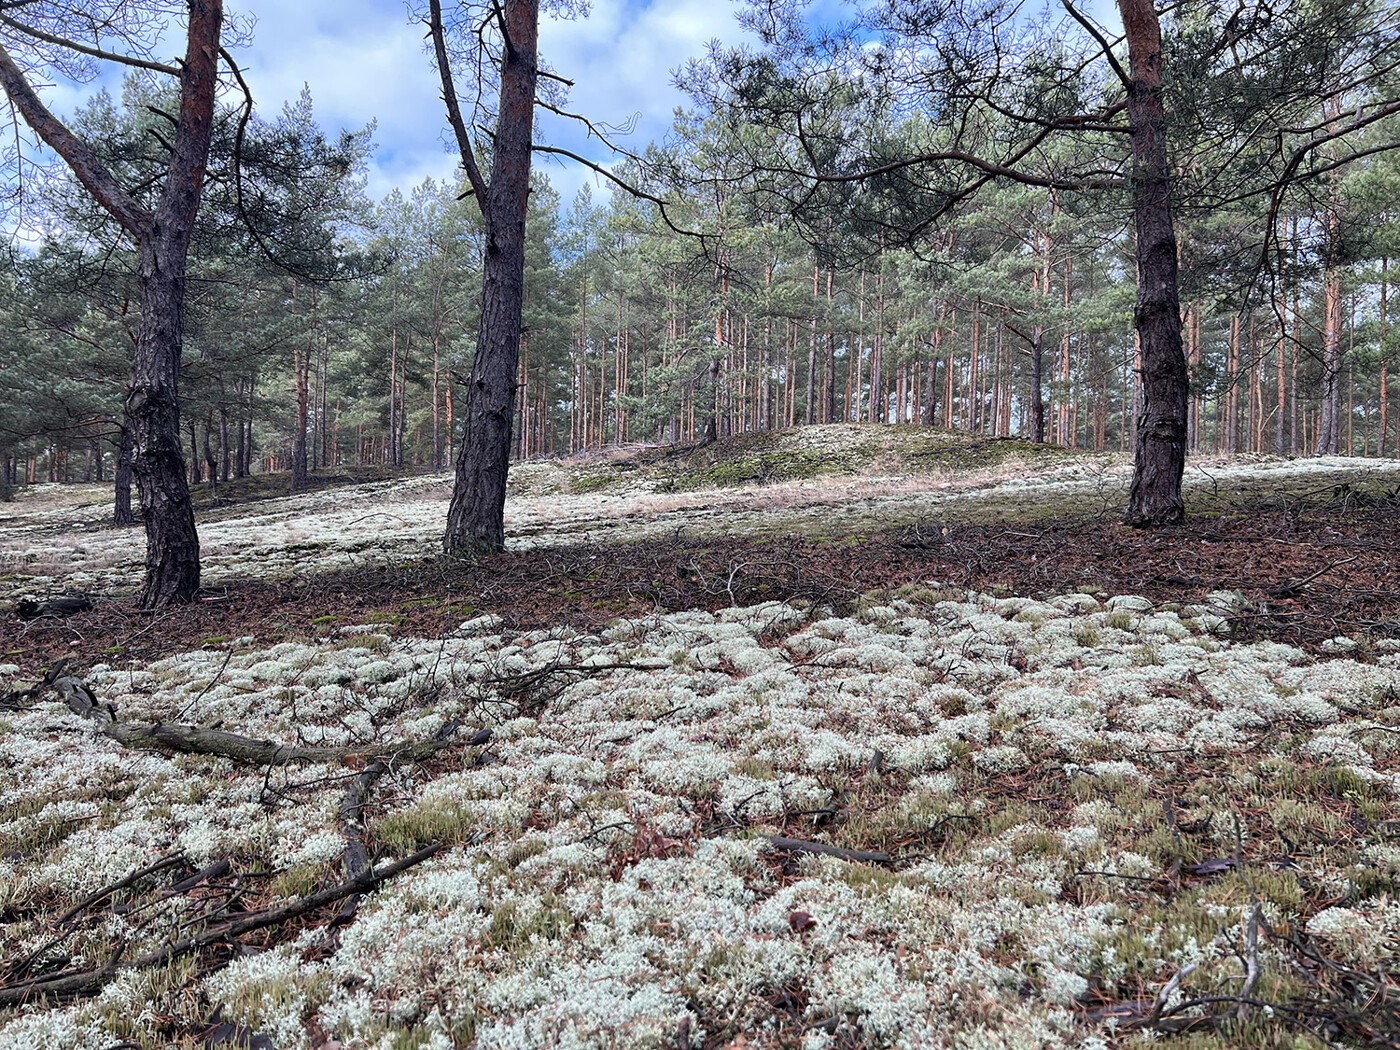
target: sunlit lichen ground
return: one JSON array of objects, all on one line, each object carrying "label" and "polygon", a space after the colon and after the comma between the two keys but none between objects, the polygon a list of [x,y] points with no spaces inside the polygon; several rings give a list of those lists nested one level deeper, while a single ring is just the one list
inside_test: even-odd
[{"label": "sunlit lichen ground", "polygon": [[[0,1048],[192,1045],[217,1016],[280,1047],[1039,1047],[1361,1045],[1348,1030],[1256,1006],[1231,1026],[1156,1037],[1133,1028],[1173,976],[1195,967],[1163,1006],[1240,991],[1249,917],[1259,905],[1256,1000],[1326,1012],[1347,986],[1299,966],[1289,935],[1348,971],[1385,974],[1400,965],[1400,694],[1400,644],[1337,637],[1320,657],[1278,643],[1231,641],[1232,592],[1174,608],[1131,595],[1073,594],[991,597],[928,581],[836,608],[778,603],[617,621],[589,634],[563,629],[514,636],[483,615],[438,638],[400,637],[381,626],[326,626],[307,640],[268,645],[246,636],[142,666],[96,665],[84,677],[124,720],[193,722],[287,743],[360,744],[431,736],[451,720],[494,730],[490,747],[395,767],[376,785],[367,830],[373,853],[387,861],[436,840],[451,846],[362,901],[357,918],[331,938],[320,921],[280,933],[222,967],[196,958],[150,973],[121,970],[100,995],[73,1003],[35,1002],[0,1014]],[[344,767],[248,768],[218,759],[124,750],[50,697],[0,718],[0,956],[38,970],[104,962],[122,938],[131,958],[165,941],[190,906],[183,896],[125,915],[110,906],[55,943],[53,918],[94,891],[177,850],[196,868],[225,857],[260,906],[339,880]],[[519,470],[507,522],[518,542],[546,545],[583,532],[610,539],[676,528],[848,529],[851,522],[1119,497],[1126,461],[1110,457],[1067,457],[925,471],[828,475],[719,489],[657,489],[655,476],[569,487],[599,465],[533,464]],[[442,524],[444,480],[421,478],[239,506],[201,528],[211,575],[314,572],[311,561],[425,556]],[[59,584],[120,590],[134,582],[135,535],[79,528],[100,514],[66,490],[5,507],[10,591]],[[1209,463],[1209,485],[1323,484],[1354,461]],[[861,863],[776,849],[765,834],[891,854],[890,863]],[[12,663],[0,667],[0,691],[30,685]]]}]

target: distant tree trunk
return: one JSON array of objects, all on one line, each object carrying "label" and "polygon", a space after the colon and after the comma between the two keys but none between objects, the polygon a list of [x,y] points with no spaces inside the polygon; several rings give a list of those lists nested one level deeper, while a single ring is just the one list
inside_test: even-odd
[{"label": "distant tree trunk", "polygon": [[255,381],[250,376],[246,385],[246,404],[243,417],[239,425],[239,431],[236,473],[238,477],[246,477],[250,475],[253,452],[253,441],[252,420],[254,408]]},{"label": "distant tree trunk", "polygon": [[321,397],[316,404],[316,422],[321,430],[321,465],[323,469],[330,465],[330,413],[326,411],[329,396],[330,362],[330,340],[326,332],[321,332],[321,345],[316,356],[321,363]]},{"label": "distant tree trunk", "polygon": [[132,511],[131,497],[132,475],[132,440],[131,431],[128,426],[121,426],[114,475],[114,524],[120,526],[135,524],[135,518]]},{"label": "distant tree trunk", "polygon": [[[1322,368],[1322,391],[1319,425],[1315,455],[1338,455],[1340,448],[1342,333],[1342,299],[1340,266],[1330,258],[1324,280],[1324,322]],[[1329,256],[1332,251],[1331,244],[1338,235],[1339,220],[1335,207],[1328,207]]]},{"label": "distant tree trunk", "polygon": [[1045,439],[1046,415],[1043,392],[1044,379],[1043,375],[1044,353],[1043,339],[1044,328],[1038,325],[1034,327],[1030,350],[1031,364],[1030,389],[1030,439],[1037,443],[1043,443]]},{"label": "distant tree trunk", "polygon": [[397,401],[396,397],[397,385],[398,356],[397,351],[397,323],[391,327],[391,349],[389,375],[388,417],[388,450],[386,458],[392,466],[395,462],[394,446],[397,432]]},{"label": "distant tree trunk", "polygon": [[937,352],[930,356],[926,366],[925,388],[923,412],[923,423],[928,426],[937,426],[937,407],[936,403],[937,379],[939,360]]},{"label": "distant tree trunk", "polygon": [[827,310],[827,325],[824,360],[825,388],[825,403],[823,407],[823,422],[829,423],[837,420],[836,407],[836,372],[834,319],[833,312],[833,287],[834,265],[828,266],[826,294]]},{"label": "distant tree trunk", "polygon": [[205,417],[203,432],[203,450],[207,473],[207,479],[211,495],[215,495],[217,491],[218,475],[218,463],[211,442],[213,427],[212,412]]},{"label": "distant tree trunk", "polygon": [[439,0],[431,0],[433,31],[445,96],[463,160],[485,220],[485,252],[481,311],[476,352],[466,387],[463,434],[444,542],[449,555],[494,552],[504,548],[504,506],[510,453],[524,290],[525,224],[529,189],[537,63],[538,0],[502,0],[506,41],[501,57],[500,94],[489,185],[481,178],[455,97],[443,34]]},{"label": "distant tree trunk", "polygon": [[1178,271],[1162,93],[1162,49],[1160,23],[1152,0],[1118,0],[1129,49],[1128,104],[1133,154],[1133,193],[1138,271],[1138,294],[1134,322],[1141,346],[1143,407],[1137,423],[1134,471],[1125,521],[1136,528],[1181,523],[1185,512],[1181,492],[1186,446],[1187,369],[1183,351],[1178,293]]},{"label": "distant tree trunk", "polygon": [[226,482],[230,480],[231,454],[229,442],[228,415],[226,407],[220,406],[219,414],[220,480]]},{"label": "distant tree trunk", "polygon": [[703,447],[715,443],[718,438],[717,401],[718,403],[720,361],[717,355],[711,357],[707,370],[706,393],[707,408],[703,436],[699,444]]},{"label": "distant tree trunk", "polygon": [[1282,457],[1285,453],[1286,399],[1286,323],[1280,310],[1279,329],[1276,344],[1276,412],[1274,448],[1275,455]]},{"label": "distant tree trunk", "polygon": [[1385,457],[1388,426],[1388,408],[1387,371],[1389,350],[1388,345],[1388,257],[1383,257],[1381,271],[1380,306],[1380,342],[1381,356],[1379,382],[1379,431],[1377,456]]},{"label": "distant tree trunk", "polygon": [[[310,420],[311,376],[315,351],[318,297],[316,287],[311,287],[311,325],[307,345],[304,352],[299,348],[294,348],[294,376],[297,410],[296,422],[293,437],[289,491],[293,493],[302,491],[306,485],[308,452],[307,445],[307,432]],[[293,287],[293,302],[297,298],[295,281]]]}]

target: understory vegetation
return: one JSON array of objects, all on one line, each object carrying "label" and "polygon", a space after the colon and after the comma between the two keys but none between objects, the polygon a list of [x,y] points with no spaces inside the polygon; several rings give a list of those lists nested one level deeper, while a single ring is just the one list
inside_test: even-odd
[{"label": "understory vegetation", "polygon": [[1400,936],[1400,616],[1392,572],[1396,477],[1386,464],[1236,458],[1192,461],[1188,526],[1145,535],[1114,524],[1130,468],[1127,458],[986,443],[940,431],[835,425],[669,457],[658,450],[525,465],[511,476],[514,550],[456,569],[431,556],[448,492],[442,476],[354,477],[290,498],[227,488],[201,508],[210,587],[201,603],[140,618],[129,612],[142,554],[129,532],[102,525],[97,488],[39,485],[7,508],[4,601],[83,590],[92,610],[0,627],[0,1048],[261,1044],[290,1047],[875,1047],[1366,1046],[1395,1041]]}]

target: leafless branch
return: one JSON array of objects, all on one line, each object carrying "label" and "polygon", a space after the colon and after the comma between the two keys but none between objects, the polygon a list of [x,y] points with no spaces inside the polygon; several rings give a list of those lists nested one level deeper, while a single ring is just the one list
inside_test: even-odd
[{"label": "leafless branch", "polygon": [[0,13],[0,24],[28,36],[59,47],[92,57],[150,71],[161,73],[177,77],[181,75],[178,67],[88,46],[66,38],[48,33]]}]

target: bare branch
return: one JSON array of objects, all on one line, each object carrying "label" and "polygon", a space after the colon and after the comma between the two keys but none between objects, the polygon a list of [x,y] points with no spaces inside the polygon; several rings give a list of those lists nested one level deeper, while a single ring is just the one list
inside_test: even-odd
[{"label": "bare branch", "polygon": [[47,109],[5,48],[0,44],[0,82],[11,102],[38,136],[58,153],[86,189],[133,237],[139,238],[152,223],[152,214],[140,204],[120,184],[83,139],[76,135]]},{"label": "bare branch", "polygon": [[181,72],[177,67],[84,45],[75,41],[43,31],[20,22],[0,13],[0,24],[32,38],[92,57],[133,67],[179,77]]},{"label": "bare branch", "polygon": [[484,215],[487,202],[488,186],[477,165],[472,144],[467,132],[453,83],[443,24],[440,0],[430,0],[429,6],[430,12],[429,24],[438,68],[443,89],[442,97],[447,109],[448,117],[456,138],[462,162],[478,204]]},{"label": "bare branch", "polygon": [[1105,57],[1113,70],[1126,89],[1132,83],[1127,72],[1122,66],[1113,52],[1111,43],[1107,40],[1093,21],[1079,11],[1072,0],[1061,0],[1065,9],[1093,38],[1099,45]]},{"label": "bare branch", "polygon": [[533,152],[563,156],[583,165],[606,178],[635,197],[651,202],[658,207],[664,221],[673,232],[705,241],[709,235],[677,226],[672,220],[668,212],[668,205],[665,200],[629,183],[601,165],[564,148],[536,144],[532,146]]}]

